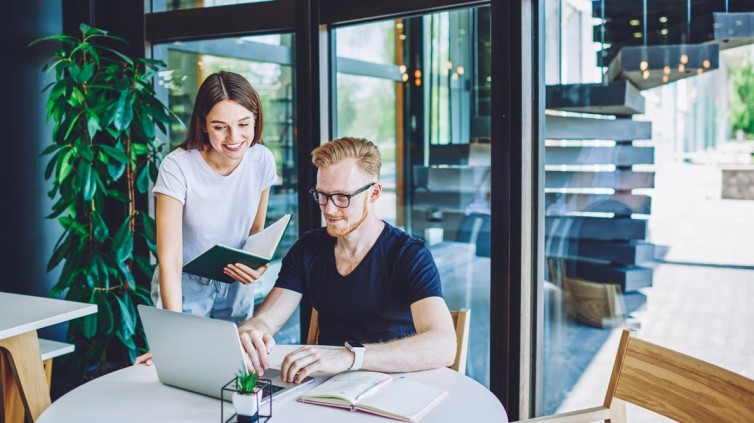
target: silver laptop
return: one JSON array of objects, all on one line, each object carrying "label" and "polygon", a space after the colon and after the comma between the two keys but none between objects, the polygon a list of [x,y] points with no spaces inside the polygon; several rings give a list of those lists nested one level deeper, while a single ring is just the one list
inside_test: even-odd
[{"label": "silver laptop", "polygon": [[[217,398],[221,398],[221,388],[232,379],[243,367],[248,360],[240,342],[236,325],[231,322],[169,311],[139,304],[138,309],[141,317],[159,380],[164,384]],[[314,380],[309,377],[299,384],[282,382],[279,370],[269,369],[264,372],[263,378],[272,380],[271,390],[273,398],[293,393]],[[263,402],[269,398],[269,392],[264,393]],[[226,392],[223,399],[230,400],[230,394]]]}]

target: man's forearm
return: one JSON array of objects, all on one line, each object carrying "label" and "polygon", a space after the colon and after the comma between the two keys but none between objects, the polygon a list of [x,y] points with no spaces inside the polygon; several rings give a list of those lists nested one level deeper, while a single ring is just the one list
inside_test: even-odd
[{"label": "man's forearm", "polygon": [[450,366],[454,362],[456,351],[456,338],[454,333],[428,331],[420,334],[398,340],[385,343],[365,345],[366,347],[362,369],[368,370],[394,372],[410,372]]}]

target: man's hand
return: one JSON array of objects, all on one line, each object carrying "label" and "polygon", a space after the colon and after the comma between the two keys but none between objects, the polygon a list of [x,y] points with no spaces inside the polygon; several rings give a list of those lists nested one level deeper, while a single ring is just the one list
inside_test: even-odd
[{"label": "man's hand", "polygon": [[149,351],[144,354],[137,357],[134,362],[133,365],[144,364],[150,367],[153,363],[152,356],[152,353]]},{"label": "man's hand", "polygon": [[224,269],[224,273],[241,283],[247,285],[256,282],[265,272],[268,268],[270,264],[266,264],[257,269],[253,269],[241,263],[227,264]]},{"label": "man's hand", "polygon": [[257,373],[259,376],[263,376],[265,370],[269,368],[269,356],[275,345],[274,337],[255,328],[247,329],[239,327],[239,336],[244,349],[249,357],[253,371]]},{"label": "man's hand", "polygon": [[354,353],[348,351],[345,347],[337,349],[331,348],[322,348],[315,346],[304,346],[287,355],[281,365],[281,377],[283,381],[290,382],[299,383],[312,373],[317,371],[332,374],[339,373],[350,369],[353,364],[355,358]]}]

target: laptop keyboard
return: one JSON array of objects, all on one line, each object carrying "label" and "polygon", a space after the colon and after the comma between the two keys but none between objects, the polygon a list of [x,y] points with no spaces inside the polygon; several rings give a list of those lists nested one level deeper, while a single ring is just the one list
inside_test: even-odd
[{"label": "laptop keyboard", "polygon": [[263,398],[269,397],[270,395],[282,390],[286,388],[276,385],[268,385],[264,387],[263,392]]}]

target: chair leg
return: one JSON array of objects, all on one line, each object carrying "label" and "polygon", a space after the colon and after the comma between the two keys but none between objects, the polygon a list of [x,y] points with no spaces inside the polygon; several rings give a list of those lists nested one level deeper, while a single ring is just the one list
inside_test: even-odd
[{"label": "chair leg", "polygon": [[606,423],[627,423],[626,407],[626,402],[617,398],[613,398],[610,405],[610,409],[611,419],[606,421]]},{"label": "chair leg", "polygon": [[[39,341],[35,330],[6,339],[0,340],[0,348],[3,352],[2,368],[4,413],[6,423],[23,422],[27,413],[32,422],[36,421],[39,416],[51,403],[49,388],[45,368],[40,359],[40,352]],[[16,413],[18,397],[22,403],[20,416]]]},{"label": "chair leg", "polygon": [[13,376],[13,370],[7,354],[0,350],[0,370],[2,381],[2,414],[0,422],[11,423],[21,423],[25,422],[25,411],[22,400]]}]

